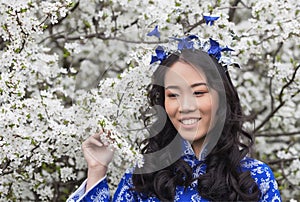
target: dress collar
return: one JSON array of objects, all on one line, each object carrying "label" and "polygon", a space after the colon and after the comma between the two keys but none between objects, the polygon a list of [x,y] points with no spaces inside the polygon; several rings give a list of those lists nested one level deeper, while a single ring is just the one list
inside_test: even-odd
[{"label": "dress collar", "polygon": [[[196,158],[196,159],[200,161],[204,161],[205,159],[206,158],[201,158],[199,157],[204,155],[197,156],[194,152],[194,151],[190,142],[186,140],[183,140],[183,145],[184,155],[192,156]],[[202,151],[201,151],[200,154],[204,152]]]}]

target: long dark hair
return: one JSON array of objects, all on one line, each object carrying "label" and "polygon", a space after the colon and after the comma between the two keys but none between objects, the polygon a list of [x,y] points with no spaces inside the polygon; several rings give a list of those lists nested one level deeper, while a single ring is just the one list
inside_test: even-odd
[{"label": "long dark hair", "polygon": [[[205,158],[206,168],[206,173],[194,180],[192,176],[192,168],[181,157],[173,163],[171,160],[169,165],[153,172],[134,174],[132,178],[135,190],[140,193],[142,197],[157,196],[160,200],[169,201],[174,200],[176,186],[183,186],[188,187],[195,180],[199,181],[197,187],[200,196],[209,200],[242,201],[251,201],[259,199],[260,193],[257,185],[251,176],[249,171],[242,173],[241,166],[241,160],[248,154],[253,142],[252,136],[242,128],[243,120],[242,110],[237,92],[231,81],[229,74],[216,60],[205,52],[196,50],[185,50],[178,54],[172,54],[166,59],[161,64],[154,73],[152,83],[148,89],[148,95],[150,106],[159,106],[164,109],[164,79],[167,69],[166,67],[171,67],[174,63],[179,61],[188,63],[197,68],[201,68],[206,75],[208,84],[220,94],[220,85],[225,93],[225,99],[226,106],[218,109],[218,113],[224,113],[225,118],[224,125],[222,129],[217,143]],[[165,110],[155,110],[155,122],[152,121],[149,129],[150,137],[142,142],[142,154],[148,154],[162,150],[176,138],[178,133],[169,119],[165,114]],[[145,158],[144,167],[150,167],[158,164],[163,160],[156,157]],[[172,159],[174,151],[165,151],[163,162]],[[163,128],[157,129],[161,123],[165,123]],[[221,79],[216,79],[216,71],[218,75]],[[144,120],[147,126],[150,120]],[[177,143],[179,148],[181,143]]]}]

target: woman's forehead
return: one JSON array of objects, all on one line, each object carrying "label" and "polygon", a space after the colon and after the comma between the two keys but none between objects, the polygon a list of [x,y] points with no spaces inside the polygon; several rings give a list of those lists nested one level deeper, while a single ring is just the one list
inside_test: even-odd
[{"label": "woman's forehead", "polygon": [[191,85],[195,83],[207,83],[207,80],[205,75],[203,71],[199,68],[197,68],[187,63],[181,62],[176,62],[169,68],[168,69],[165,76],[165,85],[176,84],[180,84],[185,85],[183,84],[190,85]]}]

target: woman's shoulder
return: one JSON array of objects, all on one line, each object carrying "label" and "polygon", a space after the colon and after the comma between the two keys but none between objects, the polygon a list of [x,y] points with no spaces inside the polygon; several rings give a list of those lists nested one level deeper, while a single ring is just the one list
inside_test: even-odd
[{"label": "woman's shoulder", "polygon": [[242,168],[247,169],[255,168],[260,167],[266,167],[267,165],[267,167],[269,166],[265,163],[257,159],[249,157],[246,157],[241,160],[241,164]]},{"label": "woman's shoulder", "polygon": [[252,158],[246,157],[241,161],[241,165],[242,171],[250,171],[251,175],[257,183],[261,186],[263,186],[272,183],[273,185],[273,187],[278,188],[277,185],[274,175],[270,167],[265,163],[259,160]]},{"label": "woman's shoulder", "polygon": [[258,184],[271,183],[269,182],[274,183],[274,186],[277,187],[276,181],[273,173],[271,167],[270,169],[269,165],[259,160],[252,158],[246,157],[241,161],[241,165],[242,171],[250,171],[251,175],[255,180]]},{"label": "woman's shoulder", "polygon": [[259,160],[252,158],[248,157],[244,157],[246,158],[242,159],[241,164],[241,168],[244,170],[254,171],[270,169],[270,167],[265,163]]},{"label": "woman's shoulder", "polygon": [[257,184],[261,192],[261,201],[281,201],[281,199],[277,183],[273,173],[270,167],[265,163],[259,160],[252,158],[246,157],[241,161],[241,165],[242,171],[250,171],[250,174]]},{"label": "woman's shoulder", "polygon": [[241,167],[243,171],[250,171],[252,176],[266,175],[270,177],[272,175],[273,175],[271,168],[265,163],[259,160],[253,158],[247,157],[245,157],[241,162]]}]

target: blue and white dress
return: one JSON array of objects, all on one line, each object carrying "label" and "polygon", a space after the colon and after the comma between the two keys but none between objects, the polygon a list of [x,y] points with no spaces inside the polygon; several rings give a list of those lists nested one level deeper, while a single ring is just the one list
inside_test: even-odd
[{"label": "blue and white dress", "polygon": [[[97,182],[91,189],[86,192],[85,193],[86,179],[82,184],[69,198],[66,202],[89,201],[97,202],[108,201],[112,201],[116,202],[123,201],[145,201],[150,202],[159,201],[159,199],[155,197],[141,198],[139,194],[135,191],[131,189],[133,186],[132,177],[133,169],[126,172],[122,178],[112,199],[111,197],[107,181],[105,177]],[[246,157],[241,162],[243,172],[249,170],[253,178],[256,182],[261,192],[261,196],[259,201],[264,202],[281,202],[280,192],[279,192],[277,183],[275,179],[272,171],[269,166],[262,162],[255,159],[250,158]],[[175,201],[181,201],[204,202],[209,200],[203,198],[198,194],[197,189],[197,180],[186,189],[182,186],[177,186],[176,189]],[[193,177],[201,176],[206,170],[206,166],[203,161],[199,160],[195,155],[193,151],[190,146],[189,146],[185,152],[185,154],[182,158],[190,165],[193,170]]]}]

